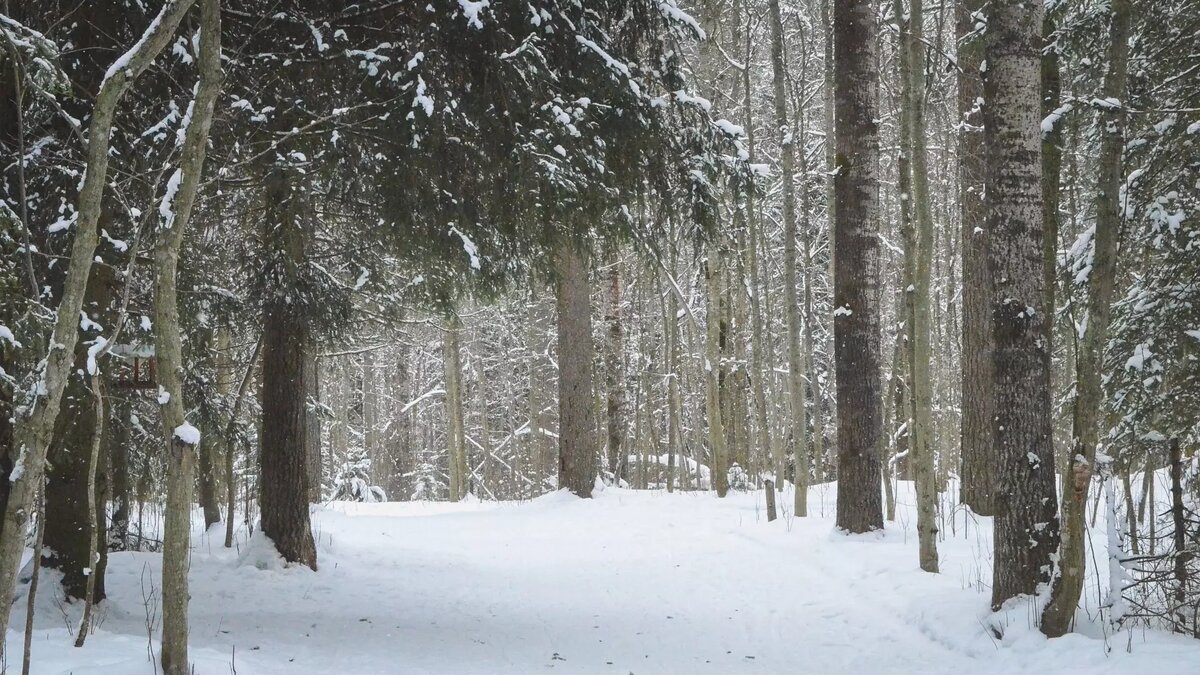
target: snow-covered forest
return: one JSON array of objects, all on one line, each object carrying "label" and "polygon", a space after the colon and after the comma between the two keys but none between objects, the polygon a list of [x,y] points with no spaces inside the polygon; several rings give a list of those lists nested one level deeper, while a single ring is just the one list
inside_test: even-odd
[{"label": "snow-covered forest", "polygon": [[619,673],[1200,672],[1200,3],[1189,0],[383,0],[0,0],[0,603],[0,671],[30,673]]}]

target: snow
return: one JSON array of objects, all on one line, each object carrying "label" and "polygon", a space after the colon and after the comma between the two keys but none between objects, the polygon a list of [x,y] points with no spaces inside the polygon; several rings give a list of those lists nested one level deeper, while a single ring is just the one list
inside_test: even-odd
[{"label": "snow", "polygon": [[188,422],[184,422],[173,430],[173,436],[188,445],[195,446],[199,445],[201,437],[200,431]]},{"label": "snow", "polygon": [[173,200],[179,189],[182,179],[182,169],[177,167],[168,180],[165,191],[159,206],[159,213],[162,219],[164,229],[170,229],[174,223],[175,215],[173,208]]},{"label": "snow", "polygon": [[[1144,672],[1166,675],[1193,673],[1200,658],[1200,640],[1139,630],[1104,637],[1086,612],[1079,615],[1082,633],[1048,641],[1029,624],[1029,607],[1019,602],[995,616],[990,611],[991,520],[948,505],[939,546],[942,575],[918,570],[912,483],[899,484],[898,518],[879,533],[849,537],[834,530],[836,484],[815,485],[809,491],[809,519],[790,517],[791,489],[778,495],[782,518],[768,524],[761,491],[716,499],[711,492],[634,491],[609,487],[587,501],[559,491],[524,503],[479,502],[333,503],[313,510],[320,571],[285,565],[264,536],[239,529],[236,549],[222,548],[223,524],[205,532],[197,512],[190,570],[191,655],[198,675],[236,672],[240,675],[431,673],[777,673],[907,673],[992,675],[1027,672],[1092,675]],[[41,587],[33,641],[33,674],[151,675],[149,659],[144,596],[158,593],[161,559],[157,553],[111,553],[100,627],[83,649],[70,649],[66,623],[74,624],[80,608],[55,598],[49,578]],[[25,602],[20,599],[8,634],[9,664],[19,660]],[[1099,579],[1091,568],[1084,596],[1093,604],[1109,582],[1101,553]],[[1097,543],[1106,537],[1103,521],[1093,531]],[[988,624],[1003,626],[1003,638],[992,637]]]},{"label": "snow", "polygon": [[21,348],[21,342],[17,341],[12,331],[6,326],[0,323],[0,339],[8,342],[13,348]]},{"label": "snow", "polygon": [[458,3],[469,26],[476,29],[482,29],[483,25],[479,17],[483,9],[490,5],[490,0],[480,0],[476,1],[470,0],[458,0]]}]

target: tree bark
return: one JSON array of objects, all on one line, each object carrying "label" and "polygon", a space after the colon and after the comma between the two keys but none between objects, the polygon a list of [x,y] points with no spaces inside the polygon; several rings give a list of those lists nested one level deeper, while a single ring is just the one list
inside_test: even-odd
[{"label": "tree bark", "polygon": [[1047,580],[1058,538],[1057,506],[1051,433],[1050,356],[1045,340],[1043,301],[1039,84],[1042,5],[1024,0],[992,0],[986,38],[985,119],[988,255],[993,276],[991,323],[994,342],[995,393],[993,439],[999,473],[994,534],[993,608],[998,609],[1009,599],[1033,592]]},{"label": "tree bark", "polygon": [[984,154],[981,117],[983,88],[980,73],[983,50],[983,37],[974,31],[982,19],[983,0],[962,0],[956,4],[956,31],[958,42],[958,102],[959,122],[957,144],[959,167],[959,207],[962,235],[962,321],[961,388],[962,406],[961,443],[961,501],[979,515],[994,515],[994,492],[997,480],[994,454],[992,450],[993,387],[992,338],[990,326],[991,273],[988,265],[986,215],[984,204]]},{"label": "tree bark", "polygon": [[578,497],[591,498],[596,476],[597,445],[594,401],[593,376],[595,349],[592,333],[588,256],[568,242],[560,242],[555,253],[559,376],[559,461],[558,465],[559,487],[568,489]]},{"label": "tree bark", "polygon": [[880,304],[879,197],[879,141],[877,16],[874,3],[858,0],[834,0],[836,155],[834,243],[834,328],[838,423],[838,464],[837,527],[855,534],[883,528],[879,443],[881,434]]},{"label": "tree bark", "polygon": [[1115,285],[1117,256],[1123,208],[1121,197],[1124,178],[1122,158],[1125,144],[1123,103],[1125,99],[1131,13],[1130,0],[1111,0],[1109,63],[1103,85],[1104,99],[1121,102],[1116,106],[1100,106],[1097,123],[1101,136],[1091,271],[1088,277],[1084,333],[1077,336],[1076,383],[1073,405],[1072,451],[1064,478],[1059,566],[1049,602],[1042,617],[1042,630],[1047,636],[1058,637],[1070,630],[1083,587],[1086,564],[1084,507],[1091,476],[1095,469],[1103,394],[1102,372]]}]

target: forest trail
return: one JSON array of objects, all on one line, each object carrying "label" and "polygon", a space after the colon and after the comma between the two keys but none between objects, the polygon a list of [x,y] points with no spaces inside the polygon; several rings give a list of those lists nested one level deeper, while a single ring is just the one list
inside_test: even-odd
[{"label": "forest trail", "polygon": [[[321,570],[283,569],[261,540],[240,540],[238,552],[220,548],[220,534],[198,534],[192,564],[191,632],[198,674],[372,673],[910,673],[1123,673],[1136,666],[1158,674],[1194,672],[1200,651],[1196,641],[1140,633],[1122,636],[1108,641],[1076,635],[1047,643],[1019,608],[1008,615],[1006,637],[997,642],[984,630],[989,596],[973,580],[990,578],[990,522],[965,525],[960,511],[954,537],[941,545],[943,575],[928,575],[917,570],[914,519],[904,503],[884,534],[849,537],[833,532],[834,486],[817,486],[811,493],[809,520],[786,517],[767,524],[760,492],[718,500],[710,493],[666,493],[607,489],[586,502],[560,492],[524,504],[436,503],[332,504],[314,514]],[[39,626],[34,643],[35,673],[149,673],[142,589],[157,583],[159,558],[151,553],[113,554],[101,630],[82,652],[69,648],[62,619],[52,599],[39,617],[58,617],[58,626]]]}]

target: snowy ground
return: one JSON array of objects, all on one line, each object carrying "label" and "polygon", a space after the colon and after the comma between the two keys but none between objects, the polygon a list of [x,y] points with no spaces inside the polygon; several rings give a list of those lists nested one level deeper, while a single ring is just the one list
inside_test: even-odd
[{"label": "snowy ground", "polygon": [[[269,675],[279,673],[653,673],[1016,673],[1195,673],[1200,671],[1200,641],[1137,630],[1106,637],[1090,622],[1087,632],[1048,642],[1032,629],[1026,608],[1005,615],[1006,635],[998,641],[987,632],[991,526],[960,511],[940,546],[943,575],[918,572],[914,520],[902,503],[898,520],[880,535],[849,537],[833,532],[834,487],[821,485],[810,492],[810,518],[766,522],[761,492],[718,500],[710,493],[661,493],[609,489],[590,501],[555,493],[526,504],[435,503],[335,504],[315,513],[321,570],[281,569],[256,539],[227,552],[218,533],[197,536],[192,565],[191,635],[197,674]],[[82,650],[72,649],[66,625],[79,613],[44,594],[35,626],[33,673],[152,674],[145,597],[155,598],[160,560],[154,554],[124,553],[110,557],[109,599],[103,606],[101,627]],[[10,668],[20,653],[21,601],[9,635]]]}]

